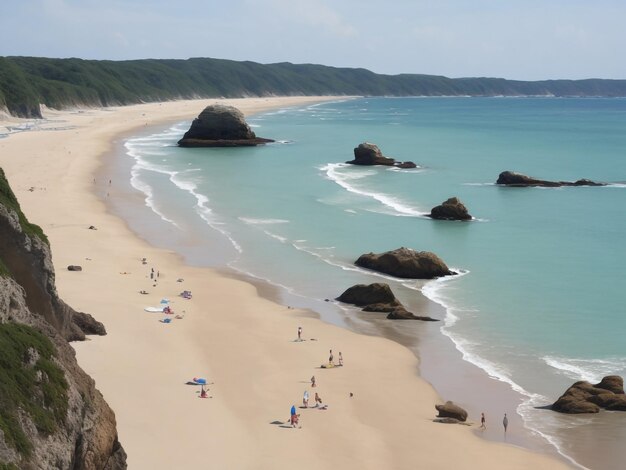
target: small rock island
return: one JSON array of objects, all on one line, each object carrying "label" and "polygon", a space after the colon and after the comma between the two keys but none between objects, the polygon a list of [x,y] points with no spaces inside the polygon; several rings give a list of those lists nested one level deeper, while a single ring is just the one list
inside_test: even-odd
[{"label": "small rock island", "polygon": [[518,187],[551,187],[574,186],[606,186],[606,183],[595,182],[588,179],[581,179],[574,182],[542,180],[518,173],[509,171],[503,171],[499,176],[496,184],[505,186]]},{"label": "small rock island", "polygon": [[626,396],[624,392],[623,378],[615,375],[613,376],[605,376],[600,383],[593,385],[586,381],[581,381],[577,382],[567,389],[563,395],[553,404],[549,407],[554,411],[571,414],[598,413],[601,408],[612,411],[626,411]]},{"label": "small rock island", "polygon": [[392,166],[403,169],[414,168],[418,166],[414,163],[409,161],[405,162],[399,162],[392,158],[384,156],[378,146],[371,143],[365,142],[358,145],[358,147],[354,148],[354,160],[345,162],[349,164],[369,166],[374,165]]},{"label": "small rock island", "polygon": [[229,147],[252,146],[273,142],[275,140],[257,137],[245,120],[243,113],[233,106],[217,105],[208,105],[192,123],[190,128],[178,142],[179,147]]},{"label": "small rock island", "polygon": [[420,279],[432,279],[444,276],[457,274],[450,270],[443,260],[433,253],[424,251],[418,252],[412,249],[402,247],[395,250],[386,252],[379,254],[370,253],[361,255],[355,263],[358,266],[394,276],[399,278]]},{"label": "small rock island", "polygon": [[472,218],[464,204],[456,197],[452,197],[432,209],[430,215],[431,218],[439,220],[459,220],[464,221],[471,220]]}]

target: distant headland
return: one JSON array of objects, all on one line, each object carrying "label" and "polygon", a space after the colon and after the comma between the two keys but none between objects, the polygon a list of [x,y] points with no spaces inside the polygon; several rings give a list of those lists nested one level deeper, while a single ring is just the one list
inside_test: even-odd
[{"label": "distant headland", "polygon": [[607,80],[603,79],[522,81],[493,78],[449,78],[442,76],[415,74],[383,75],[359,68],[339,68],[320,65],[283,63],[264,64],[207,58],[195,58],[184,60],[154,60],[106,61],[25,57],[0,57],[0,110],[17,117],[41,118],[41,104],[57,110],[76,106],[99,107],[196,98],[270,96],[321,96],[325,95],[378,96],[461,96],[488,97],[502,96],[521,97],[525,96],[568,97],[626,97],[626,80]]}]

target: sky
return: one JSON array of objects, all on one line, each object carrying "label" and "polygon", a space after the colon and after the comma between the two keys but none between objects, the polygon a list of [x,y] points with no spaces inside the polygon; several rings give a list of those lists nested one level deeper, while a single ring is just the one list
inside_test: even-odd
[{"label": "sky", "polygon": [[0,56],[77,57],[85,59],[126,60],[130,59],[207,57],[268,63],[284,62],[320,64],[339,67],[358,67],[385,74],[416,73],[461,77],[498,77],[523,80],[603,78],[626,79],[626,62],[623,57],[626,40],[626,0],[224,0],[0,0]]}]

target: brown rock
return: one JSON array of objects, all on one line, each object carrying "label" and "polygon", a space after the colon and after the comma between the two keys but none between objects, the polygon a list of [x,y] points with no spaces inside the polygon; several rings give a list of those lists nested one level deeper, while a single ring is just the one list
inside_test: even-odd
[{"label": "brown rock", "polygon": [[374,144],[365,142],[358,145],[358,147],[354,148],[354,159],[345,163],[357,165],[372,165],[395,166],[399,168],[415,168],[418,166],[414,163],[409,161],[405,162],[398,162],[392,158],[384,156],[378,146]]},{"label": "brown rock", "polygon": [[220,105],[208,105],[192,123],[190,128],[177,144],[182,147],[222,147],[253,146],[274,141],[270,139],[258,138],[248,125],[242,112],[235,107]]},{"label": "brown rock", "polygon": [[577,382],[567,389],[563,395],[551,406],[552,410],[564,413],[576,414],[583,413],[597,413],[602,408],[609,410],[620,411],[626,411],[626,396],[623,389],[623,379],[618,376],[608,376],[603,378],[599,384],[593,385],[585,381],[581,381]]},{"label": "brown rock", "polygon": [[472,218],[464,204],[456,197],[451,197],[440,205],[435,207],[431,210],[430,217],[434,219],[445,220],[471,220]]},{"label": "brown rock", "polygon": [[443,418],[452,418],[462,422],[466,421],[467,417],[467,412],[462,408],[451,401],[447,401],[444,405],[435,405],[435,407],[439,413],[436,417]]},{"label": "brown rock", "polygon": [[375,304],[381,304],[397,306],[399,303],[390,289],[389,285],[382,283],[374,283],[369,285],[359,284],[349,288],[336,299],[342,302],[353,304],[359,306],[365,306]]},{"label": "brown rock", "polygon": [[523,187],[534,186],[549,187],[572,186],[605,186],[607,183],[600,183],[585,179],[581,179],[574,182],[541,180],[518,173],[507,171],[503,171],[499,176],[496,184],[515,187]]},{"label": "brown rock", "polygon": [[379,254],[370,253],[361,255],[354,264],[362,267],[401,278],[430,279],[454,274],[438,256],[430,252],[418,252],[414,250],[403,247],[395,250]]}]

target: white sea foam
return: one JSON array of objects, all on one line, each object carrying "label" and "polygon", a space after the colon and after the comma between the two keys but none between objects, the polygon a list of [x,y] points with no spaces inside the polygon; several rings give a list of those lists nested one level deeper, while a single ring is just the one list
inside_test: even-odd
[{"label": "white sea foam", "polygon": [[569,358],[550,356],[546,356],[542,358],[545,363],[556,370],[561,374],[573,380],[585,380],[592,383],[598,383],[604,376],[611,375],[624,375],[626,372],[626,357],[615,357],[600,359],[591,359]]},{"label": "white sea foam", "polygon": [[358,188],[349,182],[361,179],[372,174],[376,174],[376,170],[360,170],[347,172],[343,173],[339,171],[342,168],[352,167],[351,165],[342,163],[329,163],[319,169],[325,172],[327,178],[352,193],[373,199],[384,205],[384,206],[393,210],[395,215],[415,217],[423,217],[427,215],[427,212],[420,211],[415,208],[408,205],[397,198],[383,193],[379,193]]},{"label": "white sea foam", "polygon": [[280,224],[289,223],[289,220],[281,219],[274,219],[270,218],[268,219],[250,218],[242,217],[238,217],[238,219],[245,223],[249,225],[261,225],[276,224]]}]

